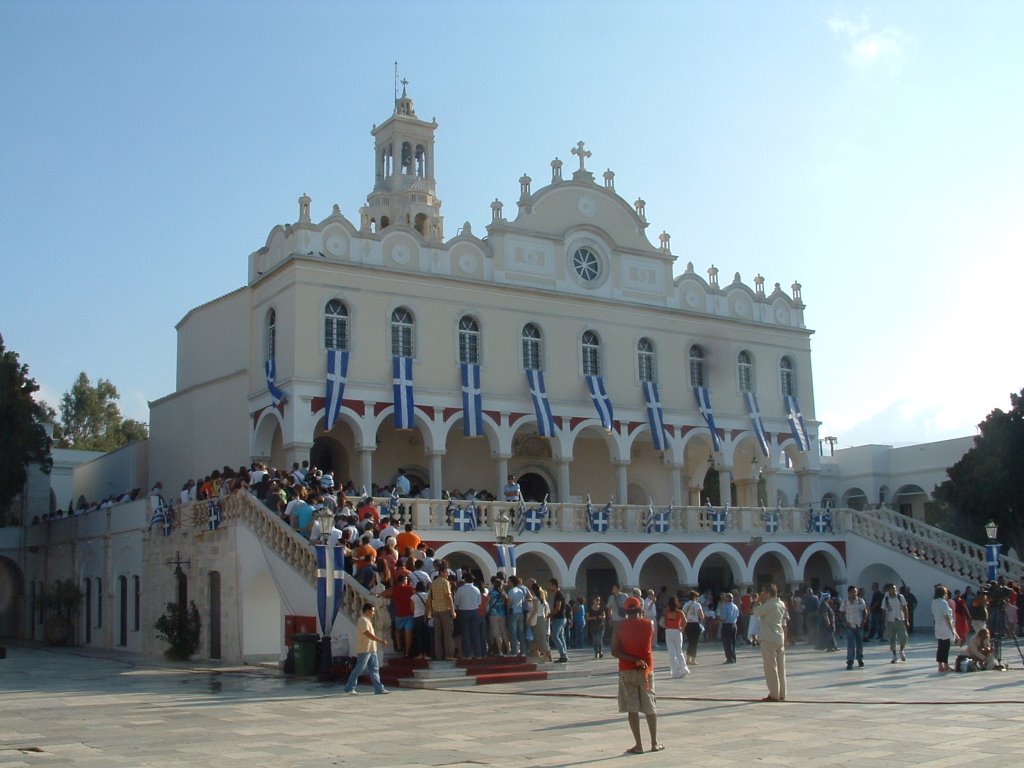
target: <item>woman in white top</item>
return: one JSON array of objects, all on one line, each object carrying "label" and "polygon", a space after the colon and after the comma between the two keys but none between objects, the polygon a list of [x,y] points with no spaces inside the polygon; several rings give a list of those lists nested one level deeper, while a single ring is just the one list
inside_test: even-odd
[{"label": "woman in white top", "polygon": [[954,625],[953,611],[947,601],[949,593],[947,588],[942,585],[936,585],[931,608],[934,621],[934,633],[938,642],[936,658],[939,673],[943,673],[951,671],[948,661],[949,652],[951,643],[959,640]]},{"label": "woman in white top", "polygon": [[689,665],[696,665],[696,653],[703,628],[702,623],[705,617],[704,611],[698,599],[699,593],[692,590],[689,594],[689,600],[683,608],[686,623],[684,629],[684,635],[687,641],[686,657]]}]

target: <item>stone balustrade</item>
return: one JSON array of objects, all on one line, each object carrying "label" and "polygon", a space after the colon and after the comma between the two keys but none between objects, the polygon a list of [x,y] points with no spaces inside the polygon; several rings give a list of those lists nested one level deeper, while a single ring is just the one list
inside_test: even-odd
[{"label": "stone balustrade", "polygon": [[[845,510],[850,531],[864,538],[902,552],[914,558],[931,564],[968,582],[979,583],[988,580],[988,572],[985,547],[886,508],[866,511]],[[1024,563],[1001,555],[997,574],[1019,582],[1024,574]]]}]

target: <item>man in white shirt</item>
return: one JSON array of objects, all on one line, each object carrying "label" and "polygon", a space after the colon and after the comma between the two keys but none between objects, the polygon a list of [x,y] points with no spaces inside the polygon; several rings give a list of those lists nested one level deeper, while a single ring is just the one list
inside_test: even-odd
[{"label": "man in white shirt", "polygon": [[882,601],[882,608],[885,621],[886,633],[889,637],[892,656],[891,663],[897,664],[897,644],[899,647],[899,661],[906,661],[905,649],[908,637],[908,612],[906,598],[897,592],[896,584],[890,583],[884,586],[885,595]]},{"label": "man in white shirt", "polygon": [[400,496],[405,497],[409,497],[411,490],[411,485],[409,480],[405,474],[404,469],[400,468],[397,471],[397,476],[394,483],[395,488],[397,489]]},{"label": "man in white shirt", "polygon": [[867,624],[869,615],[867,604],[864,599],[858,596],[857,586],[849,586],[847,598],[840,605],[840,612],[846,623],[847,645],[846,670],[852,669],[855,657],[859,667],[863,667],[863,634],[864,628]]},{"label": "man in white shirt", "polygon": [[461,657],[466,658],[478,658],[486,655],[482,630],[483,626],[482,617],[479,611],[482,599],[481,591],[474,585],[472,576],[468,569],[463,574],[462,583],[455,592],[454,599],[461,642]]}]

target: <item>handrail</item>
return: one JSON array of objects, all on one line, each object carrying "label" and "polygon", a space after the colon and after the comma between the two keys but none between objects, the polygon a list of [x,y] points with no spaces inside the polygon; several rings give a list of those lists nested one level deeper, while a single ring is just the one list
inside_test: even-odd
[{"label": "handrail", "polygon": [[[221,523],[232,521],[246,524],[257,536],[261,542],[272,550],[315,587],[317,576],[316,560],[313,545],[250,493],[239,491],[218,500],[192,502],[181,509],[180,519],[190,521],[192,528],[201,531],[210,530],[211,507],[215,504],[219,506]],[[374,595],[357,581],[346,574],[344,591],[340,611],[354,624],[361,614],[363,604],[368,601],[374,602],[382,608],[387,599]]]},{"label": "handrail", "polygon": [[[850,509],[848,517],[851,531],[867,539],[890,547],[917,559],[931,564],[969,582],[980,583],[988,580],[988,568],[985,547],[928,524],[887,508],[862,511]],[[1019,581],[1024,573],[1024,563],[1000,554],[997,574]]]}]

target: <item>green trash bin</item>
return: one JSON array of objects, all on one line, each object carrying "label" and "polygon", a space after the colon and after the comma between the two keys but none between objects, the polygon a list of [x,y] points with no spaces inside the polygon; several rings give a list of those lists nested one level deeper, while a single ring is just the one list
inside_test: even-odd
[{"label": "green trash bin", "polygon": [[316,674],[316,651],[320,636],[310,633],[299,633],[292,635],[293,642],[295,665],[295,674],[301,676],[312,676]]}]

